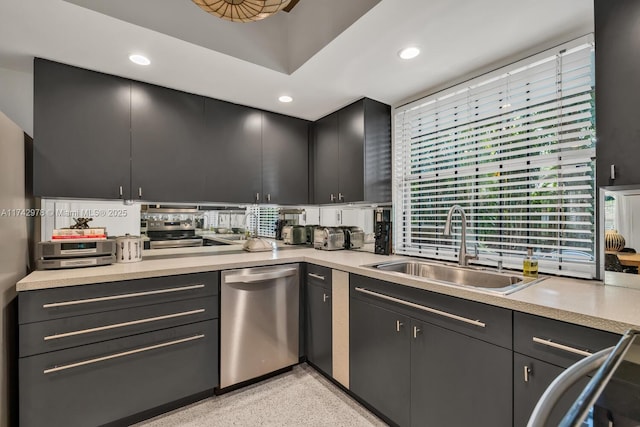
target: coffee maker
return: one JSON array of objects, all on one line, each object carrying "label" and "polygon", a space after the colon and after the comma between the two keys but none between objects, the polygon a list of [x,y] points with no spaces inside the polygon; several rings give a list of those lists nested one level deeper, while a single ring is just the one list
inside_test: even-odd
[{"label": "coffee maker", "polygon": [[377,208],[374,212],[374,231],[375,241],[374,252],[377,254],[390,255],[392,252],[392,231],[391,208]]}]

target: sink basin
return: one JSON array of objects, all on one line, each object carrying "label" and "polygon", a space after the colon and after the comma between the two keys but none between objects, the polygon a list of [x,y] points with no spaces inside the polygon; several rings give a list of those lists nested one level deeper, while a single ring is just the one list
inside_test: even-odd
[{"label": "sink basin", "polygon": [[515,274],[506,274],[484,270],[474,267],[464,267],[416,261],[395,261],[371,265],[370,267],[380,270],[404,274],[405,275],[424,278],[433,281],[459,286],[470,287],[505,295],[512,293],[525,287],[543,280],[543,278],[531,279]]}]

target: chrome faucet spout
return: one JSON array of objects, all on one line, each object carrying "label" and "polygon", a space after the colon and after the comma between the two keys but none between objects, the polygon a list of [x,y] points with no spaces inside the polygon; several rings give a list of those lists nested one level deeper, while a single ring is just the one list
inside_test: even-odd
[{"label": "chrome faucet spout", "polygon": [[476,246],[476,255],[467,254],[466,239],[467,224],[465,210],[459,205],[453,205],[448,212],[443,232],[443,236],[451,236],[453,213],[458,212],[461,217],[461,239],[458,257],[459,266],[468,266],[468,261],[471,259],[478,259],[477,250]]}]

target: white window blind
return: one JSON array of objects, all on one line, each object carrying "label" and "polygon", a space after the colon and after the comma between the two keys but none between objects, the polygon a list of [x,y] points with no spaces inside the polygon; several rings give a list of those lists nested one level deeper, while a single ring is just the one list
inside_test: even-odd
[{"label": "white window blind", "polygon": [[452,205],[461,205],[468,216],[467,243],[469,253],[477,245],[481,262],[490,265],[501,259],[506,267],[521,268],[527,247],[532,247],[539,262],[540,271],[578,277],[594,277],[594,191],[595,162],[593,42],[584,40],[541,54],[473,81],[433,95],[397,109],[394,115],[394,192],[396,253],[408,255],[452,260],[457,258],[460,239],[460,219],[456,214],[452,238],[442,235],[447,212]]},{"label": "white window blind", "polygon": [[278,208],[270,207],[262,207],[257,205],[253,205],[247,210],[255,215],[249,215],[248,221],[250,226],[250,231],[253,232],[256,228],[256,217],[257,219],[257,232],[259,236],[274,238],[276,234],[275,229],[276,222],[278,218]]}]

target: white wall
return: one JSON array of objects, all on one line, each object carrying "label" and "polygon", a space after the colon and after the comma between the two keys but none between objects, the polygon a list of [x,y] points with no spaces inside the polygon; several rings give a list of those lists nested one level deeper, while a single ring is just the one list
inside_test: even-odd
[{"label": "white wall", "polygon": [[33,137],[33,74],[31,73],[16,71],[4,68],[0,68],[0,112],[3,112],[11,120],[29,135]]},{"label": "white wall", "polygon": [[[15,286],[16,282],[25,276],[28,259],[27,222],[24,216],[7,215],[5,210],[5,214],[0,216],[0,292],[0,427],[9,427],[9,392],[8,388],[9,362],[7,356],[9,352],[9,345],[17,346],[17,342],[7,342],[11,334],[9,328],[13,326],[11,322],[7,322],[9,313],[8,306],[16,297]],[[25,173],[24,166],[24,134],[21,128],[11,121],[5,114],[0,111],[0,210],[5,209],[24,209],[26,206],[24,180]]]}]

